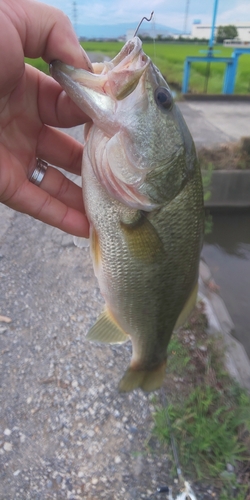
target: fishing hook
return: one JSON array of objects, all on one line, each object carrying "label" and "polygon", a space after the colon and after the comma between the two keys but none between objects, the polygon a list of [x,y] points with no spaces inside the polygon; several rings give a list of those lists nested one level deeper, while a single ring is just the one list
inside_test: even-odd
[{"label": "fishing hook", "polygon": [[145,20],[149,22],[151,21],[154,13],[154,11],[152,11],[150,17],[151,18],[148,18],[144,16],[139,23],[134,34],[134,38],[135,37],[144,19]]}]

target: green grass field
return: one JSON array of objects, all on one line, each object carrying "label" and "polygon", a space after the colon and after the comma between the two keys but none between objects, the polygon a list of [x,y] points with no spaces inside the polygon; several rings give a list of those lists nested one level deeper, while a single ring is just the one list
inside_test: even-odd
[{"label": "green grass field", "polygon": [[[154,63],[160,70],[170,85],[175,88],[180,89],[182,84],[184,61],[187,56],[198,56],[205,55],[206,45],[190,44],[158,43],[154,44],[146,42],[143,46],[144,50]],[[239,62],[235,90],[236,94],[250,94],[250,54],[239,57]],[[191,67],[190,81],[189,83],[191,92],[196,93],[203,93],[204,89],[207,66],[207,63],[193,63]],[[83,48],[88,52],[102,52],[107,56],[114,57],[119,51],[124,44],[117,42],[96,42],[89,41],[82,43]],[[221,63],[215,63],[210,65],[210,75],[207,92],[210,93],[221,93],[223,83],[225,68],[225,64]],[[26,62],[34,65],[39,69],[48,73],[48,65],[40,59],[34,60],[26,59]],[[232,53],[233,49],[224,47],[220,45],[213,48],[221,52],[215,53],[216,56],[223,56],[230,57]]]}]

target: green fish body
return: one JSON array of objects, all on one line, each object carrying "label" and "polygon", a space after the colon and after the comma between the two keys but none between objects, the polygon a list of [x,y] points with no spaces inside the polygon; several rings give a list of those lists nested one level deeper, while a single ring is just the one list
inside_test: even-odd
[{"label": "green fish body", "polygon": [[87,127],[82,169],[84,202],[90,223],[91,251],[95,272],[107,307],[88,334],[90,340],[112,343],[120,343],[131,339],[133,348],[131,364],[119,384],[120,391],[130,391],[139,386],[147,392],[161,387],[165,375],[167,348],[173,330],[186,319],[196,300],[199,261],[203,232],[203,194],[201,177],[193,141],[186,124],[172,97],[169,87],[159,71],[142,51],[141,41],[136,36],[126,44],[118,55],[111,62],[94,65],[94,74],[83,70],[76,70],[57,61],[52,64],[51,73],[83,111],[92,118],[93,124]]}]

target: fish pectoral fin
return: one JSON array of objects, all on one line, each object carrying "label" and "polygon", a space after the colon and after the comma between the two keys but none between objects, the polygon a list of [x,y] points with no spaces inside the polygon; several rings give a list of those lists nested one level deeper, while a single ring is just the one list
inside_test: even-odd
[{"label": "fish pectoral fin", "polygon": [[188,298],[180,314],[174,327],[174,330],[176,330],[182,326],[184,325],[191,313],[196,304],[198,291],[198,281]]},{"label": "fish pectoral fin", "polygon": [[92,128],[93,122],[91,121],[86,123],[85,122],[83,129],[83,138],[84,144],[87,142],[90,129]]},{"label": "fish pectoral fin", "polygon": [[139,259],[150,263],[165,256],[164,247],[162,242],[156,230],[143,212],[137,211],[131,219],[124,214],[120,222],[121,228],[125,237],[129,250],[132,256]]},{"label": "fish pectoral fin", "polygon": [[133,368],[129,367],[119,384],[119,392],[129,392],[137,388],[140,388],[145,391],[148,392],[159,389],[162,385],[165,376],[166,368],[166,360],[154,370],[134,370]]},{"label": "fish pectoral fin", "polygon": [[109,311],[105,310],[99,317],[96,322],[93,326],[89,331],[86,337],[88,340],[93,341],[110,344],[115,344],[127,342],[129,340],[129,336],[125,333],[123,331],[115,322],[110,315]]}]

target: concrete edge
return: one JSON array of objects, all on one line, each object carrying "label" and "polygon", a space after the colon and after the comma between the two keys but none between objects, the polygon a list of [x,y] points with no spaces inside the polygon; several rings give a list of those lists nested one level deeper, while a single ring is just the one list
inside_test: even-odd
[{"label": "concrete edge", "polygon": [[182,95],[181,93],[181,98],[186,101],[198,101],[209,102],[214,101],[214,102],[218,101],[227,102],[250,102],[250,95],[248,94],[201,94],[187,93],[183,93]]},{"label": "concrete edge", "polygon": [[[206,189],[210,192],[210,196],[209,200],[205,201],[205,207],[212,209],[239,209],[250,210],[250,170],[215,170],[212,172],[210,184]],[[208,172],[202,170],[202,177],[205,178]]]},{"label": "concrete edge", "polygon": [[224,341],[226,349],[225,358],[226,369],[233,378],[250,393],[250,361],[244,348],[240,342],[233,337],[235,327],[233,322],[222,299],[219,294],[215,283],[212,277],[210,270],[202,259],[200,262],[199,289],[199,298],[203,301],[208,322],[208,333],[214,335],[221,335]]}]

